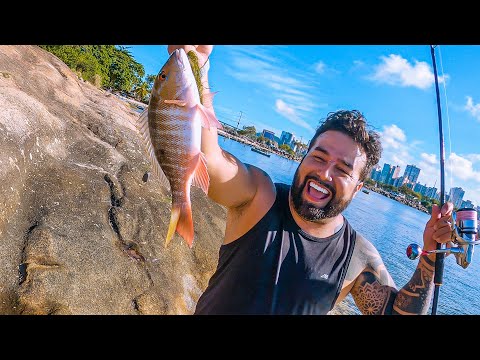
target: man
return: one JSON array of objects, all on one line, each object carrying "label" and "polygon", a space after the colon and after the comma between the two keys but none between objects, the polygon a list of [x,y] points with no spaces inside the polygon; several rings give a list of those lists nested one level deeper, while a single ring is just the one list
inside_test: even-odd
[{"label": "man", "polygon": [[[325,314],[350,293],[362,314],[426,314],[434,290],[433,278],[435,255],[421,256],[417,267],[410,281],[398,291],[376,248],[352,228],[342,213],[363,185],[364,179],[381,157],[381,147],[378,134],[368,129],[363,115],[357,111],[338,111],[329,115],[311,140],[308,151],[295,172],[292,185],[274,184],[269,176],[259,168],[242,162],[218,146],[217,128],[202,129],[202,150],[206,156],[210,183],[208,196],[228,209],[224,242],[221,247],[218,266],[207,287],[197,303],[195,314]],[[434,205],[431,217],[426,225],[423,238],[425,251],[435,249],[437,243],[447,243],[450,239],[450,216],[454,206],[448,202],[440,209]],[[196,50],[202,68],[204,95],[209,92],[208,79],[209,58],[213,45],[169,45],[168,51],[183,47],[185,51]]]}]

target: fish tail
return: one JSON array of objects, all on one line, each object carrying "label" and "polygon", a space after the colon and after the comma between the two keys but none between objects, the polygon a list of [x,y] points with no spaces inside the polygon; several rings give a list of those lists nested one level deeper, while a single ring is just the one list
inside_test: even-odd
[{"label": "fish tail", "polygon": [[191,249],[193,245],[194,230],[193,225],[192,210],[190,202],[188,202],[181,204],[172,204],[171,217],[165,244],[166,248],[173,237],[175,231],[184,239]]}]

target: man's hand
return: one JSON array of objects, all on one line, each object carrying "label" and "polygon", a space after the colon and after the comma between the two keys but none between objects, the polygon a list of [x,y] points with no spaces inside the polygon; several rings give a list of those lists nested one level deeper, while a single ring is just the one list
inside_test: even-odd
[{"label": "man's hand", "polygon": [[212,96],[210,93],[210,89],[208,81],[208,71],[210,67],[210,63],[207,62],[211,53],[213,49],[213,45],[168,45],[167,51],[170,55],[174,50],[182,48],[185,50],[185,54],[192,50],[196,52],[198,59],[198,64],[201,70],[201,80],[203,87],[203,96],[202,101],[204,105],[212,111],[213,111]]},{"label": "man's hand", "polygon": [[446,202],[442,207],[441,212],[439,206],[433,204],[431,217],[427,223],[424,232],[423,237],[424,245],[423,250],[428,251],[436,249],[436,243],[448,243],[451,239],[451,233],[452,229],[451,220],[452,222],[451,216],[453,209],[453,204],[450,202]]},{"label": "man's hand", "polygon": [[205,64],[209,57],[212,51],[213,47],[213,45],[168,45],[167,51],[168,50],[169,55],[170,54],[175,50],[181,48],[185,49],[185,53],[187,53],[192,50],[196,51],[199,63],[199,67],[202,68]]}]

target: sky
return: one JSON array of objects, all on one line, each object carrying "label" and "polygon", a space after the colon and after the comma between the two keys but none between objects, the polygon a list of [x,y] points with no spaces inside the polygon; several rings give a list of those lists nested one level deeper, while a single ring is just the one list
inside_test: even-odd
[{"label": "sky", "polygon": [[[360,110],[374,130],[380,133],[384,152],[379,164],[400,165],[402,175],[407,165],[416,165],[421,170],[418,182],[440,189],[440,152],[439,125],[434,73],[430,45],[215,45],[210,58],[209,80],[211,91],[215,92],[214,107],[219,120],[240,127],[254,125],[258,133],[265,129],[273,131],[278,138],[284,130],[291,133],[305,144],[312,137],[317,126],[329,113],[341,109]],[[464,200],[471,200],[476,206],[480,205],[480,85],[480,45],[440,45],[435,47],[435,56],[438,78],[445,151],[445,190],[447,195],[451,187],[461,187],[465,191]],[[122,45],[128,48],[135,60],[144,66],[146,74],[157,74],[168,58],[167,45]]]}]

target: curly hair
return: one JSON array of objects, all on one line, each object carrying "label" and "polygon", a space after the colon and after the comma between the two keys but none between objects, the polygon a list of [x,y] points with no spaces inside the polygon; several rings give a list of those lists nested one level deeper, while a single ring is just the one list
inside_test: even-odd
[{"label": "curly hair", "polygon": [[361,146],[366,155],[366,164],[360,173],[360,180],[364,181],[367,176],[371,171],[374,166],[378,163],[381,157],[382,147],[379,134],[373,130],[369,129],[365,117],[357,110],[340,110],[338,111],[329,113],[326,118],[317,129],[315,134],[311,140],[308,150],[309,151],[318,137],[323,133],[330,130],[338,131],[348,136],[358,144]]}]

